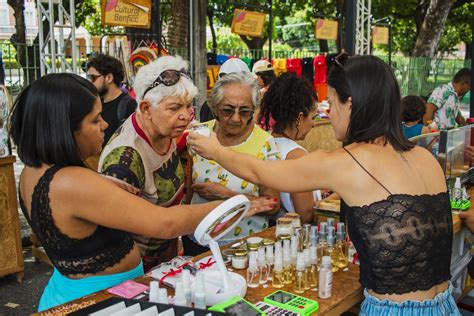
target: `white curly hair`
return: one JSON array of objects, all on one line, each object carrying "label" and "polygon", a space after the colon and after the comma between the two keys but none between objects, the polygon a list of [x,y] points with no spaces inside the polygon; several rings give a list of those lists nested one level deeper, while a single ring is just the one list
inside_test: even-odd
[{"label": "white curly hair", "polygon": [[[136,98],[138,105],[141,101],[145,100],[149,101],[153,107],[157,107],[160,102],[166,98],[175,96],[184,97],[189,100],[193,99],[198,95],[198,90],[192,81],[192,80],[184,76],[181,76],[177,84],[170,86],[166,86],[162,84],[158,85],[147,92],[145,96],[142,95],[145,91],[164,70],[182,70],[189,71],[189,67],[188,62],[184,60],[179,56],[163,56],[150,63],[140,68],[135,78],[133,87],[136,94]],[[139,107],[136,108],[139,112]]]}]

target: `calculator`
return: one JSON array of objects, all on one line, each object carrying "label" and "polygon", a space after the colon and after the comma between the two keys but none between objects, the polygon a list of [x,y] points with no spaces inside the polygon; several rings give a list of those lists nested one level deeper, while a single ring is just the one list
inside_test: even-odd
[{"label": "calculator", "polygon": [[276,306],[270,305],[268,303],[262,302],[258,302],[254,305],[267,316],[300,316],[300,314],[295,312],[290,311]]},{"label": "calculator", "polygon": [[230,316],[239,316],[243,315],[248,316],[260,316],[264,314],[252,304],[240,297],[234,297],[222,303],[220,303],[209,308],[209,310],[219,312],[224,312]]},{"label": "calculator", "polygon": [[280,290],[265,297],[263,301],[271,305],[297,313],[303,316],[310,315],[318,310],[319,306],[317,302],[313,300],[287,292]]}]

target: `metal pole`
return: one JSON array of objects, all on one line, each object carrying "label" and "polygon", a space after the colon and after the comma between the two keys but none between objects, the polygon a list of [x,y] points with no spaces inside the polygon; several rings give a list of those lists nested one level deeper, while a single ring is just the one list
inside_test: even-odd
[{"label": "metal pole", "polygon": [[268,28],[269,40],[269,60],[271,63],[272,59],[272,31],[273,23],[272,4],[272,0],[269,0],[269,24]]},{"label": "metal pole", "polygon": [[[474,83],[474,55],[473,57],[474,51],[474,28],[472,29],[471,46],[471,86],[473,81]],[[472,94],[472,90],[471,88],[470,107],[470,117],[474,117],[474,99]]]},{"label": "metal pole", "polygon": [[194,67],[195,69],[194,60],[194,40],[193,27],[194,21],[193,17],[194,11],[194,2],[193,0],[189,0],[189,9],[188,13],[189,13],[188,27],[189,51],[188,53],[190,65],[190,72],[194,78]]},{"label": "metal pole", "polygon": [[55,22],[54,15],[54,4],[53,0],[49,0],[48,2],[49,6],[49,13],[50,17],[49,21],[50,27],[50,38],[51,46],[50,44],[51,54],[51,61],[50,59],[51,64],[51,68],[53,73],[56,73],[56,51],[55,38],[55,34],[54,30],[55,26],[54,20]]},{"label": "metal pole", "polygon": [[388,63],[391,68],[392,64],[392,26],[390,20],[388,22],[389,39],[388,48],[389,52],[388,59]]},{"label": "metal pole", "polygon": [[[159,1],[155,1],[157,8],[157,12],[156,17],[157,21],[156,22],[158,26],[157,27],[157,35],[158,57],[160,57],[161,53],[161,28],[160,5],[161,0],[157,0]],[[152,28],[154,27],[150,26],[151,29],[154,29]],[[152,5],[153,7],[153,2]]]},{"label": "metal pole", "polygon": [[356,23],[356,17],[357,13],[356,4],[356,0],[346,0],[346,7],[345,26],[346,32],[345,36],[346,40],[345,47],[346,52],[350,55],[355,55]]},{"label": "metal pole", "polygon": [[72,60],[72,67],[73,73],[77,73],[77,53],[76,49],[77,49],[76,45],[75,26],[75,4],[74,0],[70,0],[70,12],[71,34],[71,40]]}]

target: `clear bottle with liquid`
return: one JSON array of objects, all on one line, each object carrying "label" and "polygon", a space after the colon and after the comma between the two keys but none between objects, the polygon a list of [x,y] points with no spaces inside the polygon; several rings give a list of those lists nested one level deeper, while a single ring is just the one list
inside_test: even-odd
[{"label": "clear bottle with liquid", "polygon": [[265,240],[264,242],[265,248],[266,262],[268,267],[267,280],[270,281],[272,280],[272,272],[275,260],[274,253],[274,242],[270,244],[266,244],[265,246]]},{"label": "clear bottle with liquid", "polygon": [[316,246],[312,246],[310,249],[311,260],[311,264],[310,271],[308,277],[308,281],[310,286],[314,291],[318,285],[318,276],[317,257]]},{"label": "clear bottle with liquid", "polygon": [[284,286],[284,277],[283,262],[282,253],[276,249],[275,252],[275,259],[274,266],[272,272],[272,287],[275,288],[283,288]]},{"label": "clear bottle with liquid", "polygon": [[257,252],[254,251],[250,251],[249,256],[249,266],[247,270],[247,279],[246,277],[247,282],[247,286],[250,288],[256,288],[259,286],[260,282],[260,271],[258,267],[257,260]]},{"label": "clear bottle with liquid", "polygon": [[310,282],[311,264],[311,255],[309,247],[303,250],[305,265],[305,269],[304,286],[305,290],[310,290],[311,288]]},{"label": "clear bottle with liquid", "polygon": [[268,271],[268,266],[266,263],[265,248],[261,247],[258,251],[258,257],[257,261],[260,277],[259,283],[262,284],[266,284],[267,282],[268,275],[269,269]]},{"label": "clear bottle with liquid", "polygon": [[328,227],[326,222],[321,222],[320,225],[319,236],[319,240],[317,248],[317,254],[318,262],[317,266],[319,271],[321,265],[321,261],[327,247],[327,241]]},{"label": "clear bottle with liquid", "polygon": [[297,255],[297,264],[296,269],[294,286],[293,291],[298,294],[304,293],[305,291],[305,265],[304,256],[303,252],[299,252]]},{"label": "clear bottle with liquid", "polygon": [[339,250],[339,255],[338,262],[337,264],[340,269],[345,269],[348,265],[348,245],[345,236],[345,224],[341,222],[337,224],[337,233],[336,231],[337,239],[336,246]]},{"label": "clear bottle with liquid", "polygon": [[329,227],[328,232],[327,242],[328,244],[325,250],[324,251],[324,256],[328,256],[331,258],[332,268],[332,272],[335,272],[339,270],[338,264],[339,256],[340,251],[339,250],[336,246],[334,227]]},{"label": "clear bottle with liquid", "polygon": [[455,214],[459,214],[462,208],[462,204],[463,192],[460,177],[456,177],[455,184],[451,191],[451,204],[452,212]]}]

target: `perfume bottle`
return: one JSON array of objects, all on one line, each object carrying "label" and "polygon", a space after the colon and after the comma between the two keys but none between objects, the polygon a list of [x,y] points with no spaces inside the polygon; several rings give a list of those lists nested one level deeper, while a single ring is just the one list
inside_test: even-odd
[{"label": "perfume bottle", "polygon": [[331,258],[327,256],[322,257],[321,266],[319,277],[319,296],[321,299],[325,299],[329,298],[332,294],[332,284],[333,274],[331,266]]},{"label": "perfume bottle", "polygon": [[260,277],[259,283],[261,284],[265,284],[267,283],[268,271],[268,266],[266,263],[265,248],[261,247],[258,251],[258,258],[257,260]]},{"label": "perfume bottle", "polygon": [[297,263],[295,277],[294,287],[293,289],[295,293],[300,294],[305,292],[305,265],[304,256],[303,252],[299,252],[297,255]]},{"label": "perfume bottle", "polygon": [[329,227],[328,232],[327,242],[327,246],[324,251],[324,256],[327,256],[331,258],[332,268],[332,272],[335,272],[339,270],[337,263],[339,259],[339,250],[336,246],[334,227]]},{"label": "perfume bottle", "polygon": [[275,246],[275,258],[274,265],[272,273],[272,287],[275,288],[283,288],[284,286],[284,277],[283,262],[283,258],[282,251],[281,247]]},{"label": "perfume bottle", "polygon": [[252,250],[249,254],[249,266],[247,270],[247,286],[250,288],[256,288],[259,286],[260,278],[260,271],[257,264],[257,252],[253,251]]},{"label": "perfume bottle", "polygon": [[317,257],[316,246],[312,246],[310,249],[311,260],[311,264],[310,271],[308,276],[308,280],[309,284],[313,291],[316,291],[316,288],[318,284],[318,276]]},{"label": "perfume bottle", "polygon": [[271,242],[273,243],[269,243],[269,242],[265,245],[265,240],[264,241],[265,248],[266,247],[265,253],[266,251],[266,263],[268,267],[267,280],[270,281],[272,280],[272,272],[274,264],[275,259],[274,254],[274,241]]},{"label": "perfume bottle", "polygon": [[305,290],[310,290],[311,288],[310,281],[311,261],[311,255],[309,247],[303,250],[305,265],[304,285],[304,287]]},{"label": "perfume bottle", "polygon": [[317,245],[319,241],[318,231],[318,227],[316,226],[311,226],[310,233],[310,242],[311,246],[317,246]]},{"label": "perfume bottle", "polygon": [[319,236],[319,240],[317,248],[317,256],[318,260],[317,267],[318,265],[318,270],[320,269],[322,257],[324,256],[325,249],[327,248],[327,237],[328,231],[327,229],[328,227],[326,222],[321,222],[320,225]]},{"label": "perfume bottle", "polygon": [[340,269],[345,269],[348,265],[348,247],[347,242],[345,236],[345,224],[341,222],[337,224],[337,233],[336,231],[337,238],[336,247],[338,248],[339,254],[338,260],[337,264]]}]

